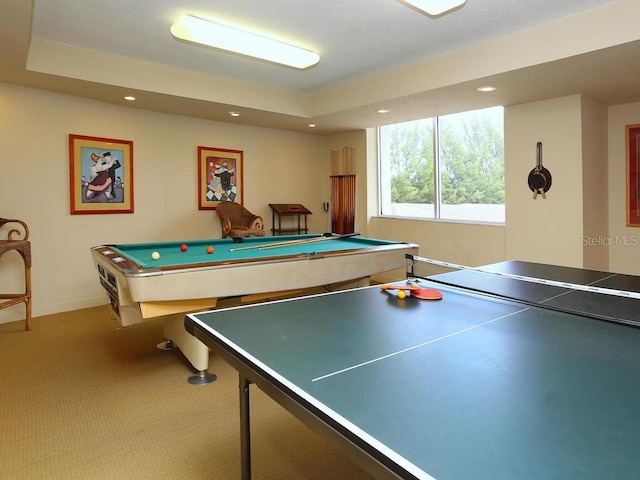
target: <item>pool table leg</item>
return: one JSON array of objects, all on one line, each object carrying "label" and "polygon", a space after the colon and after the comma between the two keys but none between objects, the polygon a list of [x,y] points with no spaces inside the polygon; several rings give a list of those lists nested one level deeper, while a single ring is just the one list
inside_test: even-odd
[{"label": "pool table leg", "polygon": [[217,379],[216,375],[209,372],[205,370],[200,372],[199,373],[188,378],[188,383],[195,385],[205,385],[209,384],[213,382]]},{"label": "pool table leg", "polygon": [[171,350],[176,347],[175,346],[171,339],[166,339],[166,340],[157,344],[156,346],[158,349],[166,351]]},{"label": "pool table leg", "polygon": [[207,372],[209,365],[209,348],[185,330],[184,325],[184,313],[168,315],[164,320],[163,334],[167,340],[175,344],[198,372],[198,374],[188,378],[189,384],[200,385],[209,384],[216,380],[216,375]]}]

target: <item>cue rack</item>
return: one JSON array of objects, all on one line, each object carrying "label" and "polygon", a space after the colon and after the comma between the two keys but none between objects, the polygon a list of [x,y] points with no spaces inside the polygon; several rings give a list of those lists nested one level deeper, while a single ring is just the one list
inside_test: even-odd
[{"label": "cue rack", "polygon": [[331,189],[332,211],[331,215],[332,227],[331,232],[339,234],[355,233],[355,228],[356,177],[353,163],[354,147],[344,147],[341,149],[331,149]]}]

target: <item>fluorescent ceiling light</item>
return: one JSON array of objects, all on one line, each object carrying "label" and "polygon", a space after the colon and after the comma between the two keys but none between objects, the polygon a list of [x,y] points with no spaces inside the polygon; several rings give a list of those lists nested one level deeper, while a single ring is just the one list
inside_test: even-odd
[{"label": "fluorescent ceiling light", "polygon": [[254,33],[248,32],[235,27],[201,19],[190,15],[184,15],[171,28],[171,34],[177,38],[196,43],[293,67],[303,69],[316,64],[320,60],[319,54]]},{"label": "fluorescent ceiling light", "polygon": [[432,16],[437,16],[462,5],[467,1],[465,0],[403,0],[408,3]]}]

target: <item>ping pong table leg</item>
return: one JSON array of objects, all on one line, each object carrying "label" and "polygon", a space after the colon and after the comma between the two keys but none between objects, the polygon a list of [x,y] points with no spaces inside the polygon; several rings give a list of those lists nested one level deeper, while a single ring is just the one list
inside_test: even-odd
[{"label": "ping pong table leg", "polygon": [[251,480],[251,458],[250,435],[250,400],[249,396],[250,392],[250,382],[241,373],[239,376],[240,417],[241,449],[241,476],[242,480]]}]

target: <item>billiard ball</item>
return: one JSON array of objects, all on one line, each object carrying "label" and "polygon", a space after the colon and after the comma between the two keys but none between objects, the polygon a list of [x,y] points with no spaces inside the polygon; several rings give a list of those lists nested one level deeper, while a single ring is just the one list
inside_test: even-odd
[{"label": "billiard ball", "polygon": [[397,295],[399,299],[403,299],[406,298],[406,292],[403,290],[399,290]]},{"label": "billiard ball", "polygon": [[158,260],[160,258],[160,254],[158,252],[154,251],[151,255],[151,258],[154,260]]},{"label": "billiard ball", "polygon": [[189,247],[185,244],[183,244],[180,246],[180,250],[183,252],[186,252],[188,248]]},{"label": "billiard ball", "polygon": [[212,246],[208,246],[206,250],[208,254],[212,254],[214,252],[214,248]]}]

